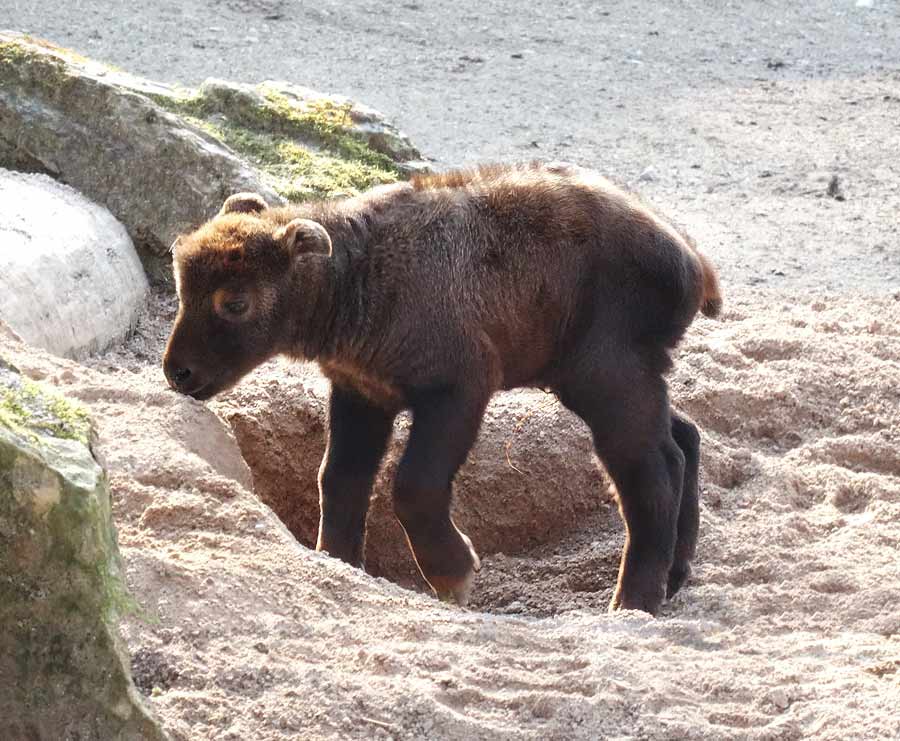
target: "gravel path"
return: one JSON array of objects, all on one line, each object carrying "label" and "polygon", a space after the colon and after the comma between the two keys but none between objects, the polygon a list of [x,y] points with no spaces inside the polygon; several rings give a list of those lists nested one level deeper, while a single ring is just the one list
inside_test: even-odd
[{"label": "gravel path", "polygon": [[900,157],[900,3],[883,0],[820,0],[804,3],[652,2],[529,4],[500,0],[458,2],[419,0],[393,4],[370,1],[194,0],[130,4],[125,18],[117,0],[77,0],[55,4],[5,0],[0,25],[24,30],[152,78],[194,84],[211,75],[250,82],[277,77],[359,98],[393,117],[424,151],[445,165],[487,160],[566,159],[594,167],[636,189],[686,227],[722,269],[724,282],[754,286],[764,292],[837,292],[892,293],[900,289]]}]

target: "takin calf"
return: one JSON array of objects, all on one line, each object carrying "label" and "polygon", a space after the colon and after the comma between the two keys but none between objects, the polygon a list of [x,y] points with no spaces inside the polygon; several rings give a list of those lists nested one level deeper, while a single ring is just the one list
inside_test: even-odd
[{"label": "takin calf", "polygon": [[452,480],[475,441],[486,405],[497,390],[531,385],[549,389],[590,427],[597,454],[615,483],[627,537],[612,607],[655,612],[687,579],[698,533],[699,433],[693,424],[670,408],[664,375],[671,365],[669,354],[698,312],[715,317],[722,304],[715,270],[684,236],[634,198],[593,172],[569,164],[535,164],[448,173],[376,188],[357,197],[271,209],[259,195],[242,193],[228,198],[217,216],[173,246],[174,271],[180,307],[164,357],[164,372],[172,389],[202,400],[229,388],[255,367],[278,354],[317,362],[331,382],[327,449],[320,470],[321,517],[317,548],[358,566],[362,564],[367,511],[372,486],[399,411],[410,408],[414,423],[394,481],[393,504],[422,574],[440,598],[465,603],[479,560],[468,537],[458,530],[450,516]]}]

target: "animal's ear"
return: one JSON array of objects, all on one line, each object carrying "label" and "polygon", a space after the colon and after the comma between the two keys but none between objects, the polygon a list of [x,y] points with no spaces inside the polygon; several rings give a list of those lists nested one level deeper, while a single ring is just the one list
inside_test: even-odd
[{"label": "animal's ear", "polygon": [[219,213],[220,216],[228,213],[258,213],[267,209],[268,205],[264,199],[260,195],[253,193],[246,192],[235,194],[227,198]]},{"label": "animal's ear", "polygon": [[315,221],[307,219],[297,218],[275,231],[274,237],[291,255],[310,254],[322,254],[328,256],[332,254],[332,242],[327,232],[323,226]]}]

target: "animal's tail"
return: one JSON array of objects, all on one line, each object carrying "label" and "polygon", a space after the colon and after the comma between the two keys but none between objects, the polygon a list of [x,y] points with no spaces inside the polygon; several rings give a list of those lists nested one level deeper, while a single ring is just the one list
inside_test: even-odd
[{"label": "animal's tail", "polygon": [[720,286],[716,270],[710,261],[692,245],[694,251],[698,258],[702,269],[703,292],[700,310],[706,316],[711,317],[715,317],[720,314],[723,304],[723,300]]}]

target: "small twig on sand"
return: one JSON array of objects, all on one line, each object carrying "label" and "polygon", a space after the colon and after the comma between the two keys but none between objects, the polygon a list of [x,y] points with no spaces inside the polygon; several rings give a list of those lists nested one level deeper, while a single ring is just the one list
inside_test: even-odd
[{"label": "small twig on sand", "polygon": [[371,718],[364,716],[360,716],[360,720],[377,726],[391,731],[395,730],[391,724]]}]

